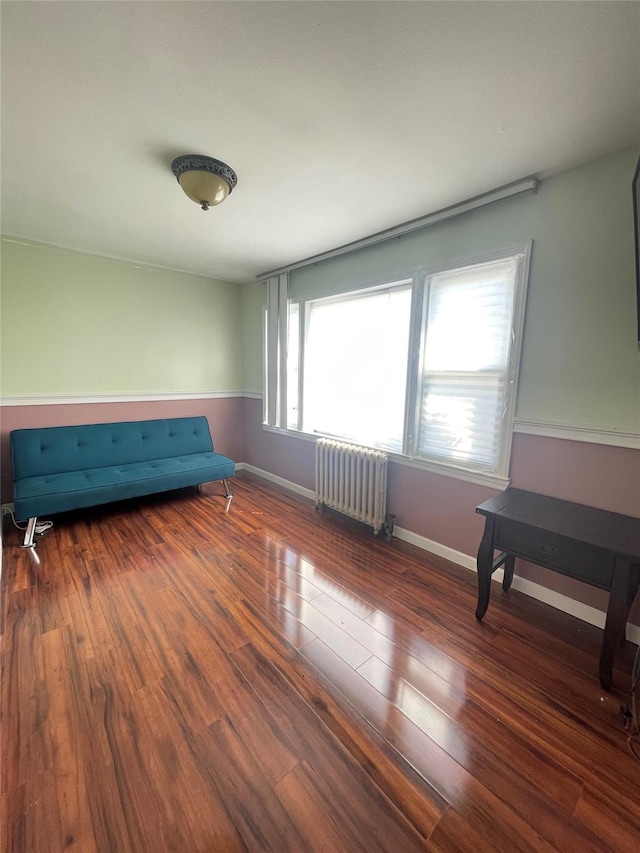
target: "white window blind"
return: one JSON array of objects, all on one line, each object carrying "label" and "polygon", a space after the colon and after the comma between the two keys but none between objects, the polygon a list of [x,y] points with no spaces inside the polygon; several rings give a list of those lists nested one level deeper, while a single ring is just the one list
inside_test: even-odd
[{"label": "white window blind", "polygon": [[420,375],[417,456],[455,463],[493,473],[499,470],[504,420],[507,409],[507,396],[514,378],[510,373],[511,346],[513,339],[512,322],[518,263],[518,258],[512,258],[439,273],[426,277],[424,294],[426,307],[423,329],[423,368]]}]

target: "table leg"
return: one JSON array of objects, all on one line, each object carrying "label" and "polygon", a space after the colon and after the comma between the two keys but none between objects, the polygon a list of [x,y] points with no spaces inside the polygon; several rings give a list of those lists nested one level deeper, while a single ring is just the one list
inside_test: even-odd
[{"label": "table leg", "polygon": [[634,595],[637,579],[632,574],[630,561],[621,557],[617,557],[615,562],[612,585],[610,593],[599,664],[599,677],[601,686],[609,692],[612,687],[612,676],[613,666],[616,650],[624,635],[629,611]]},{"label": "table leg", "polygon": [[485,614],[489,603],[491,579],[493,566],[493,541],[495,521],[492,517],[486,517],[484,534],[480,544],[477,556],[478,594],[478,602],[475,615],[478,620],[481,620]]},{"label": "table leg", "polygon": [[510,589],[512,582],[514,573],[515,555],[508,555],[504,564],[502,588],[505,592]]}]

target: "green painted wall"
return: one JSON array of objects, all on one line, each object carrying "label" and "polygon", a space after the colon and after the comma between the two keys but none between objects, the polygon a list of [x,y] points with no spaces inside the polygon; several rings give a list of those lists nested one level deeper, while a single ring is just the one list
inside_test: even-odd
[{"label": "green painted wall", "polygon": [[532,224],[534,244],[517,415],[524,419],[538,419],[630,430],[640,430],[640,355],[637,344],[637,319],[631,183],[639,153],[636,149],[560,175],[542,185]]},{"label": "green painted wall", "polygon": [[[397,274],[410,273],[417,267],[533,240],[533,246],[517,412],[520,419],[635,431],[640,429],[640,356],[637,345],[631,182],[639,151],[631,149],[543,181],[537,193],[528,193],[497,202],[451,220],[365,249],[293,271],[291,275],[291,293],[300,296],[338,291]],[[245,326],[245,379],[261,381],[260,353],[256,347],[259,317],[253,306],[247,306],[242,315]]]},{"label": "green painted wall", "polygon": [[243,372],[243,390],[262,393],[263,377],[263,313],[266,302],[266,286],[264,282],[247,284],[242,287]]},{"label": "green painted wall", "polygon": [[242,389],[242,342],[238,333],[241,322],[241,286],[189,274],[74,252],[46,245],[7,238],[2,239],[1,272],[1,388],[2,396],[110,394],[169,392],[224,391]]}]

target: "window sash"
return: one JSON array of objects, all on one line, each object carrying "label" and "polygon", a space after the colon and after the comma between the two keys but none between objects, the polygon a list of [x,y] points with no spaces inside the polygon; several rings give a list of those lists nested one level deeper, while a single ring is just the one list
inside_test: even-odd
[{"label": "window sash", "polygon": [[503,371],[461,372],[429,371],[423,376],[420,412],[420,429],[418,435],[417,456],[443,463],[451,462],[496,473],[500,448],[500,436],[504,407],[505,377]]},{"label": "window sash", "polygon": [[515,399],[516,366],[519,356],[520,336],[519,315],[524,307],[520,292],[526,284],[523,274],[523,261],[528,260],[528,252],[505,251],[488,254],[470,262],[424,272],[422,285],[423,305],[421,316],[421,362],[414,378],[417,386],[413,418],[414,428],[412,450],[415,457],[507,477]]},{"label": "window sash", "polygon": [[[304,304],[305,324],[305,339],[302,350],[304,361],[303,370],[302,423],[304,431],[332,436],[401,453],[403,449],[404,415],[406,408],[404,393],[409,341],[410,300],[413,283],[411,278],[340,295],[309,300]],[[316,324],[334,323],[328,349],[315,343]],[[375,326],[369,335],[363,326],[358,326],[358,320],[368,314]],[[402,331],[402,294],[408,297],[405,317],[406,329]],[[337,361],[349,361],[352,367],[346,378]],[[399,350],[397,340],[389,338],[394,329],[405,342]],[[343,305],[353,321],[348,325],[345,315],[335,318]],[[318,392],[318,399],[309,400],[310,389]],[[338,358],[346,353],[350,354],[348,358]],[[397,386],[399,370],[401,386]],[[357,408],[352,404],[359,399]],[[389,397],[396,401],[389,403]]]}]

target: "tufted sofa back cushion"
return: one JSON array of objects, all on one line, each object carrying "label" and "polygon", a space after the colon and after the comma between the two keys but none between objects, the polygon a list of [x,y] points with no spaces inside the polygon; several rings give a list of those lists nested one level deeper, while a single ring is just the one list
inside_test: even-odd
[{"label": "tufted sofa back cushion", "polygon": [[207,418],[199,417],[25,429],[12,431],[10,436],[14,477],[16,479],[127,464],[214,451]]}]

